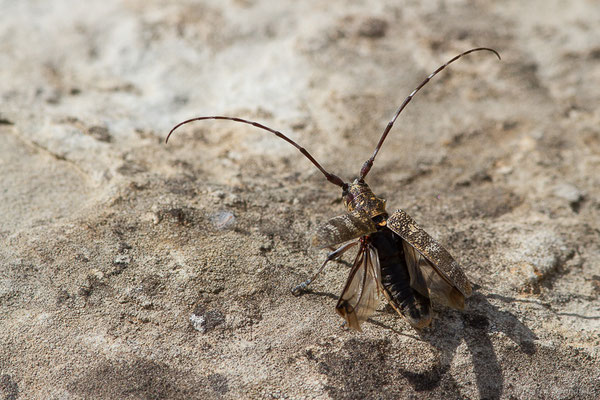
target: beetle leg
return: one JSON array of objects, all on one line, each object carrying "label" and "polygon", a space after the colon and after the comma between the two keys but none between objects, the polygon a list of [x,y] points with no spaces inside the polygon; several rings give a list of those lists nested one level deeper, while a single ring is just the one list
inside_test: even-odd
[{"label": "beetle leg", "polygon": [[309,284],[313,282],[322,271],[328,262],[338,258],[350,248],[358,244],[358,241],[354,241],[343,245],[337,249],[329,253],[325,261],[313,276],[291,289],[292,294],[297,297],[301,295],[303,291],[307,288]]}]

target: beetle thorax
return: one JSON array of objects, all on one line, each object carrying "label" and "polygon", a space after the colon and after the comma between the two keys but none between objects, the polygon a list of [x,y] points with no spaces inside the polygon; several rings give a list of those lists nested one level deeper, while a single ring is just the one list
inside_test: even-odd
[{"label": "beetle thorax", "polygon": [[385,200],[380,198],[376,197],[368,185],[364,181],[360,181],[357,179],[346,187],[343,192],[343,196],[344,204],[350,213],[351,212],[357,210],[361,210],[367,213],[372,218],[387,213],[385,207]]}]

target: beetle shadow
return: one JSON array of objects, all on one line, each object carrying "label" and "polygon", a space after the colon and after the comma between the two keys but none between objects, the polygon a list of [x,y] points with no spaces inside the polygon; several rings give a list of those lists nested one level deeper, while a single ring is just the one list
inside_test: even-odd
[{"label": "beetle shadow", "polygon": [[[469,299],[468,308],[464,311],[455,311],[447,308],[440,310],[433,326],[412,335],[370,318],[366,321],[391,331],[395,334],[427,342],[439,351],[439,362],[427,371],[416,372],[400,368],[399,372],[417,392],[434,390],[443,382],[446,393],[454,391],[457,396],[461,396],[458,383],[448,373],[459,346],[464,341],[471,355],[476,383],[480,398],[497,399],[502,396],[504,385],[503,372],[490,337],[494,332],[502,332],[515,343],[523,354],[531,355],[537,352],[534,341],[538,338],[532,331],[510,312],[502,310],[490,303],[485,295],[475,292]],[[337,300],[338,296],[329,292],[309,290],[304,293],[318,296],[322,296]],[[487,297],[509,303],[520,302],[521,300],[509,297],[491,294]]]},{"label": "beetle shadow", "polygon": [[[479,293],[474,293],[469,302],[469,309],[463,312],[444,310],[440,314],[446,314],[434,320],[435,326],[418,333],[419,339],[427,342],[439,351],[439,362],[428,370],[418,373],[408,370],[399,369],[400,374],[405,377],[416,392],[434,390],[443,380],[445,389],[452,388],[458,389],[459,385],[448,373],[459,346],[464,341],[471,356],[476,383],[480,398],[493,399],[499,399],[503,393],[504,383],[503,371],[493,346],[490,335],[495,332],[502,332],[519,346],[521,352],[528,355],[532,355],[537,351],[534,342],[537,338],[531,330],[510,313],[499,309],[490,303],[485,296]],[[398,333],[396,330],[379,322],[369,321]],[[454,393],[461,397],[460,392]],[[505,298],[506,301],[515,299]]]}]

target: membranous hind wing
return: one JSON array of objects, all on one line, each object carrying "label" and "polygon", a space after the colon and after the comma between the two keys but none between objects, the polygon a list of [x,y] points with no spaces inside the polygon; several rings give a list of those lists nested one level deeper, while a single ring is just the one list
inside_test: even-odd
[{"label": "membranous hind wing", "polygon": [[444,247],[439,244],[412,219],[408,214],[401,210],[397,210],[387,221],[387,226],[404,240],[403,246],[411,280],[411,287],[428,297],[436,297],[452,307],[459,309],[464,308],[464,298],[470,296],[472,291],[470,283],[459,265]]},{"label": "membranous hind wing", "polygon": [[377,228],[375,224],[369,216],[363,210],[356,210],[350,213],[338,216],[332,218],[318,228],[312,241],[314,246],[319,248],[323,248],[337,245],[356,238],[375,232]]},{"label": "membranous hind wing", "polygon": [[447,281],[429,261],[407,242],[403,240],[403,247],[406,261],[410,277],[410,286],[423,295],[429,298],[432,298],[456,309],[463,309],[465,296],[452,284]]},{"label": "membranous hind wing", "polygon": [[378,287],[381,287],[381,280],[378,257],[376,249],[366,244],[362,244],[355,260],[341,295],[336,306],[336,311],[346,320],[349,327],[356,330],[361,331],[360,323],[366,320],[372,315],[379,303]]}]

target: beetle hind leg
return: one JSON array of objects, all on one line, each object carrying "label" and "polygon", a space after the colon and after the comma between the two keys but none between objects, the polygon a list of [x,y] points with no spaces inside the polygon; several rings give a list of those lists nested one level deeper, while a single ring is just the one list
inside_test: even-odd
[{"label": "beetle hind leg", "polygon": [[291,289],[292,294],[297,297],[301,295],[307,288],[309,284],[313,282],[323,270],[328,262],[337,258],[338,258],[350,248],[359,243],[357,242],[351,242],[344,245],[333,251],[328,254],[326,259],[318,270],[310,278]]}]

